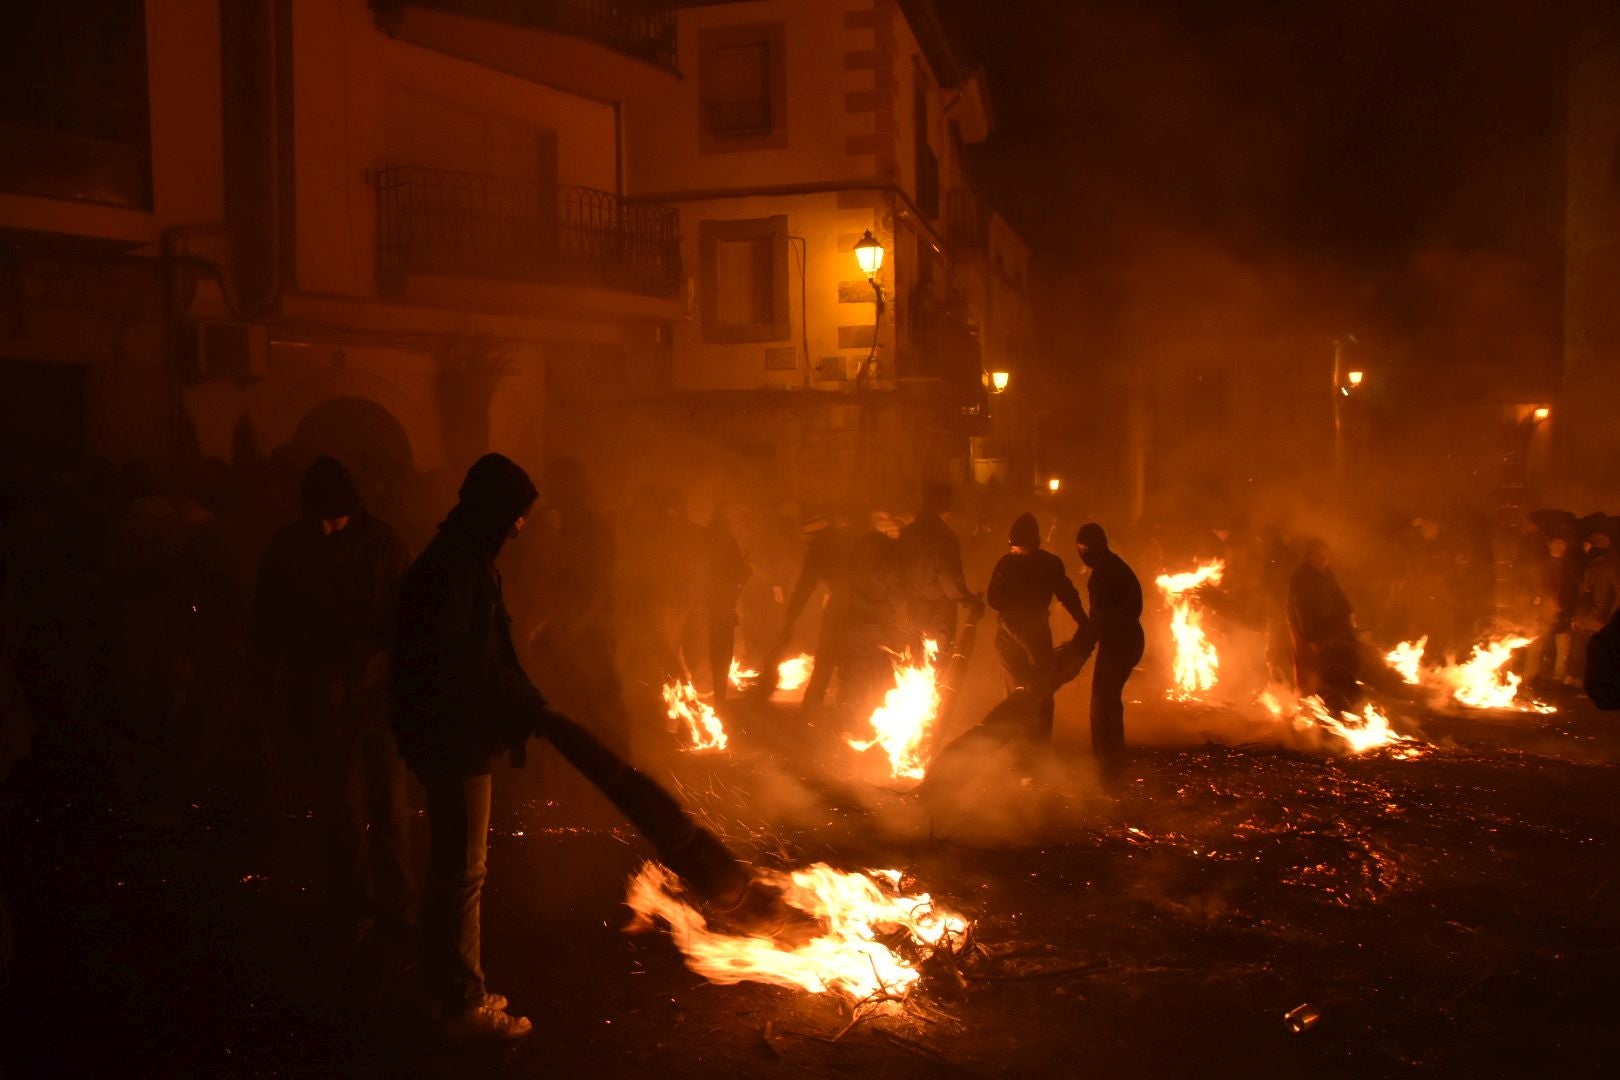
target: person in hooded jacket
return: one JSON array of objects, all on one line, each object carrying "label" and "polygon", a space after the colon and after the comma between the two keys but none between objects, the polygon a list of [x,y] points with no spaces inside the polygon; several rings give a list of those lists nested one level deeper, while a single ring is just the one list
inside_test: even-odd
[{"label": "person in hooded jacket", "polygon": [[906,616],[914,643],[928,638],[937,642],[944,657],[952,656],[960,606],[968,607],[971,616],[982,610],[983,602],[966,584],[960,540],[942,516],[950,510],[951,490],[946,484],[932,484],[925,490],[920,514],[901,530],[899,555]]},{"label": "person in hooded jacket", "polygon": [[1312,539],[1308,544],[1306,557],[1291,577],[1289,593],[1289,622],[1293,638],[1297,686],[1301,696],[1317,695],[1335,714],[1352,706],[1359,697],[1358,681],[1359,661],[1354,615],[1349,601],[1331,569],[1329,547],[1323,539]]},{"label": "person in hooded jacket", "polygon": [[507,540],[521,533],[538,493],[523,468],[500,454],[487,454],[469,469],[455,505],[426,549],[406,571],[401,588],[396,646],[389,684],[390,713],[402,754],[424,788],[431,844],[423,898],[425,967],[430,991],[441,1010],[446,1033],[457,1038],[519,1039],[533,1028],[527,1019],[505,1013],[506,999],[487,990],[481,963],[481,900],[490,809],[492,762],[509,751],[517,757],[547,705],[520,665],[511,638],[496,559]]},{"label": "person in hooded jacket", "polygon": [[386,677],[398,586],[410,556],[391,527],[367,512],[351,473],[339,460],[323,455],[310,464],[301,484],[302,519],[282,528],[273,538],[259,565],[249,632],[250,688],[267,699],[279,685],[289,724],[288,751],[309,771],[331,844],[332,914],[340,932],[359,938],[371,923],[395,931],[415,923],[415,904],[407,856],[409,811],[404,767],[386,721]]},{"label": "person in hooded jacket", "polygon": [[[996,563],[986,593],[986,604],[998,614],[996,645],[1008,692],[1030,685],[1032,678],[1050,661],[1054,646],[1049,617],[1051,603],[1055,598],[1083,629],[1088,621],[1077,590],[1058,555],[1041,550],[1039,525],[1033,515],[1026,512],[1013,522],[1009,535],[1010,551]],[[1051,696],[1045,696],[1037,710],[1040,729],[1033,733],[1039,739],[1050,740],[1055,716],[1055,704]]]},{"label": "person in hooded jacket", "polygon": [[1077,554],[1090,571],[1088,582],[1089,618],[1082,623],[1083,638],[1095,645],[1096,654],[1090,703],[1092,748],[1105,774],[1117,774],[1123,764],[1124,740],[1124,711],[1122,695],[1124,685],[1143,656],[1145,641],[1141,623],[1143,600],[1139,580],[1123,559],[1109,547],[1106,532],[1094,521],[1081,526],[1076,537]]}]

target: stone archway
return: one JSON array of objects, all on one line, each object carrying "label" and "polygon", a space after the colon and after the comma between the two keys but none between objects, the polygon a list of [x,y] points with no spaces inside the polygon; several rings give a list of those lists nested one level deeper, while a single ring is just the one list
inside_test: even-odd
[{"label": "stone archway", "polygon": [[354,475],[370,510],[408,534],[419,531],[416,525],[419,481],[413,461],[411,445],[404,426],[390,411],[373,401],[356,397],[335,397],[316,405],[305,414],[286,443],[289,463],[301,473],[316,456],[327,454],[343,462]]}]

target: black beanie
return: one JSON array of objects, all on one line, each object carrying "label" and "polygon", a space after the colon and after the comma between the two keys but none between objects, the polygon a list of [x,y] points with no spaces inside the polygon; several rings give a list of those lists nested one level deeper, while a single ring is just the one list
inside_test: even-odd
[{"label": "black beanie", "polygon": [[1009,534],[1009,541],[1011,545],[1032,549],[1040,548],[1040,532],[1037,520],[1030,512],[1024,512],[1012,524]]},{"label": "black beanie", "polygon": [[1089,522],[1079,528],[1076,538],[1076,544],[1094,550],[1105,550],[1109,547],[1105,531],[1099,523]]},{"label": "black beanie", "polygon": [[316,458],[305,472],[301,486],[301,507],[306,518],[326,520],[352,516],[363,507],[357,486],[349,470],[338,459],[324,455]]},{"label": "black beanie", "polygon": [[458,493],[461,504],[483,523],[504,530],[536,500],[538,492],[526,472],[512,460],[500,454],[492,453],[479,458],[469,469]]}]

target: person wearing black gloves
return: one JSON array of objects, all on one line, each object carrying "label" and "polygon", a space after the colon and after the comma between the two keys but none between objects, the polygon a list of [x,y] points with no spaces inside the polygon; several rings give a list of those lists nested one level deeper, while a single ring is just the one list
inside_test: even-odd
[{"label": "person wearing black gloves", "polygon": [[1086,523],[1077,532],[1076,545],[1079,558],[1090,570],[1088,583],[1089,617],[1082,625],[1082,636],[1097,649],[1090,703],[1092,749],[1105,776],[1117,776],[1124,763],[1123,687],[1144,654],[1144,636],[1140,621],[1143,603],[1140,581],[1124,560],[1109,548],[1105,531],[1098,523]]}]

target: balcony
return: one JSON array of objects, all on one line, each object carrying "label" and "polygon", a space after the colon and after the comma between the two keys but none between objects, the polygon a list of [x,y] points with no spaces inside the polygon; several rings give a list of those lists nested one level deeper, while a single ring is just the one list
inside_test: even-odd
[{"label": "balcony", "polygon": [[548,32],[587,40],[674,73],[677,69],[676,22],[673,10],[655,0],[373,0],[379,16],[399,22],[409,7],[425,8],[451,16],[488,21],[526,30]]},{"label": "balcony", "polygon": [[371,175],[378,192],[377,251],[379,277],[384,292],[402,292],[406,276],[414,274],[603,288],[658,297],[672,297],[680,281],[679,216],[675,207],[628,202],[609,192],[413,166],[385,166]]}]

